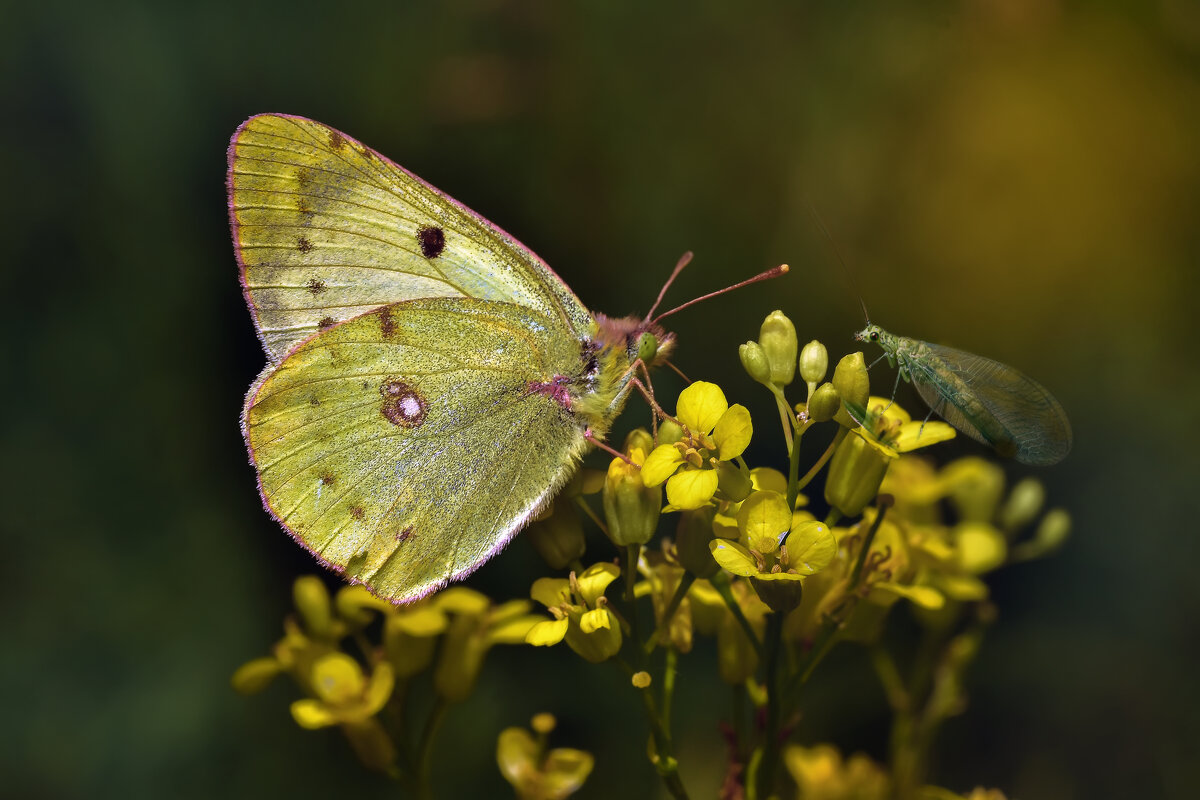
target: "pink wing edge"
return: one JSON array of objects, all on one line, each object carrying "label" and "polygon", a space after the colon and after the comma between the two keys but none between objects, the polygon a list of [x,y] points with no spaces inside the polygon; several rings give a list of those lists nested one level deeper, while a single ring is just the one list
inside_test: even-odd
[{"label": "pink wing edge", "polygon": [[233,178],[237,144],[247,126],[257,119],[264,117],[273,117],[313,124],[336,133],[345,139],[369,150],[377,157],[405,175],[419,183],[437,196],[456,207],[488,228],[507,245],[520,251],[541,267],[567,291],[582,307],[586,308],[562,278],[539,256],[529,247],[490,220],[362,142],[324,123],[303,116],[278,113],[263,113],[251,116],[240,124],[234,132],[227,149],[227,174],[226,178],[227,200],[233,245],[239,272],[239,282],[261,343],[270,360],[270,354],[261,327],[257,308],[252,300],[245,276],[245,264],[242,255],[239,228],[233,203]]}]

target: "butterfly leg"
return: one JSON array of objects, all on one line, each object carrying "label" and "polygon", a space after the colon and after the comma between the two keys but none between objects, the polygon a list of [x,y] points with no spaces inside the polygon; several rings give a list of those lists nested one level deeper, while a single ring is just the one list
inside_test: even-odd
[{"label": "butterfly leg", "polygon": [[635,464],[629,457],[610,446],[601,439],[595,436],[590,427],[584,430],[584,438],[591,442],[596,447],[607,452],[615,457],[620,459],[632,466],[639,467],[640,465]]}]

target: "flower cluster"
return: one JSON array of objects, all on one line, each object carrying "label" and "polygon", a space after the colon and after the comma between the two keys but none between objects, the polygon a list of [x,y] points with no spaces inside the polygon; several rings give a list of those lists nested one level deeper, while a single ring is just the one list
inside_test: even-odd
[{"label": "flower cluster", "polygon": [[[498,603],[460,586],[400,609],[378,600],[361,587],[343,587],[332,601],[319,579],[305,577],[296,583],[296,608],[271,656],[247,663],[233,678],[237,689],[254,692],[282,672],[291,676],[303,696],[292,704],[293,719],[304,728],[339,727],[368,767],[427,780],[385,718],[387,708],[405,706],[405,688],[414,676],[429,669],[438,700],[432,713],[468,698],[490,646],[501,643],[564,644],[584,661],[622,669],[647,718],[650,757],[671,796],[686,797],[671,733],[670,707],[679,661],[704,637],[715,642],[718,678],[733,688],[735,702],[729,710],[723,797],[765,798],[797,790],[803,798],[963,798],[927,783],[928,752],[939,724],[965,709],[963,678],[994,615],[986,579],[989,572],[1053,552],[1067,537],[1071,519],[1062,509],[1043,512],[1045,492],[1029,477],[1008,488],[1002,468],[978,456],[938,465],[921,453],[955,436],[955,429],[940,420],[915,420],[892,398],[872,396],[864,354],[851,352],[833,365],[820,341],[800,346],[791,320],[778,310],[764,320],[759,337],[738,349],[746,373],[769,391],[779,412],[786,463],[753,466],[744,460],[755,431],[749,411],[712,382],[696,381],[680,392],[672,415],[662,409],[656,431],[634,430],[604,471],[582,469],[526,534],[554,574],[535,581],[528,596],[545,610],[535,614],[530,599]],[[830,745],[803,747],[788,742],[811,694],[810,682],[829,651],[840,644],[859,645],[875,670],[896,721],[886,766],[859,754],[845,759]],[[591,754],[545,746],[554,718],[539,714],[531,731],[512,727],[500,733],[496,759],[521,798],[562,798],[579,788],[594,767]],[[924,631],[923,657],[910,662],[891,654],[880,636],[899,607]],[[587,518],[603,531],[612,547],[588,560]],[[976,789],[965,800],[1003,800],[998,791]],[[803,402],[792,402],[787,393],[798,375],[803,385]],[[665,521],[673,533],[654,542]]]}]

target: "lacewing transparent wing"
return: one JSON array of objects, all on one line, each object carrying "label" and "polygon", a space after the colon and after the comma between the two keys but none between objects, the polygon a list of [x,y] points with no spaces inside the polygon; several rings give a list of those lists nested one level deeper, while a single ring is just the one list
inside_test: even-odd
[{"label": "lacewing transparent wing", "polygon": [[1063,407],[1044,386],[1008,365],[960,350],[888,333],[876,325],[870,324],[855,338],[878,343],[906,380],[910,380],[929,407],[947,422],[968,436],[992,447],[1000,454],[1030,465],[1052,465],[1064,459],[1071,449],[1073,438],[1069,421]]}]

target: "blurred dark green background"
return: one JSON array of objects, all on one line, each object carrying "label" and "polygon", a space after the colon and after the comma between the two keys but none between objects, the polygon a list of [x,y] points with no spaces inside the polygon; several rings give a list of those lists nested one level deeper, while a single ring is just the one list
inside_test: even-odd
[{"label": "blurred dark green background", "polygon": [[[680,366],[691,375],[720,381],[761,420],[757,459],[781,458],[770,405],[740,372],[735,349],[776,306],[840,356],[861,323],[855,293],[805,207],[809,200],[827,221],[877,322],[904,334],[949,343],[1017,365],[1055,390],[1074,422],[1077,448],[1063,465],[1041,472],[1052,502],[1072,510],[1076,534],[1058,558],[1005,571],[992,581],[1002,614],[972,675],[972,708],[943,732],[934,778],[961,791],[981,782],[1020,798],[1194,797],[1200,777],[1200,627],[1196,306],[1200,277],[1200,8],[1187,0],[1098,3],[980,0],[897,9],[894,4],[523,2],[253,3],[47,2],[0,9],[4,420],[0,442],[5,554],[0,795],[41,797],[122,796],[397,795],[361,771],[336,733],[300,731],[289,718],[290,686],[242,699],[227,684],[232,669],[268,648],[289,605],[290,580],[313,565],[261,510],[237,425],[243,392],[264,362],[237,284],[224,203],[225,146],[246,116],[271,110],[314,117],[359,138],[509,229],[549,261],[591,307],[615,314],[644,310],[683,249],[697,257],[672,294],[681,300],[786,260],[792,275],[677,316]],[[448,796],[511,796],[493,766],[495,733],[543,709],[559,713],[561,741],[601,755],[586,796],[659,797],[635,700],[615,671],[582,665],[565,650],[496,649],[475,698],[451,714],[435,771]],[[677,715],[685,777],[697,798],[715,793],[723,756],[715,725],[727,702],[706,649],[684,662]],[[844,747],[883,755],[882,698],[856,684],[857,660],[848,652],[828,664],[828,697],[808,722]],[[538,564],[520,539],[474,580],[497,597],[523,595]]]}]

